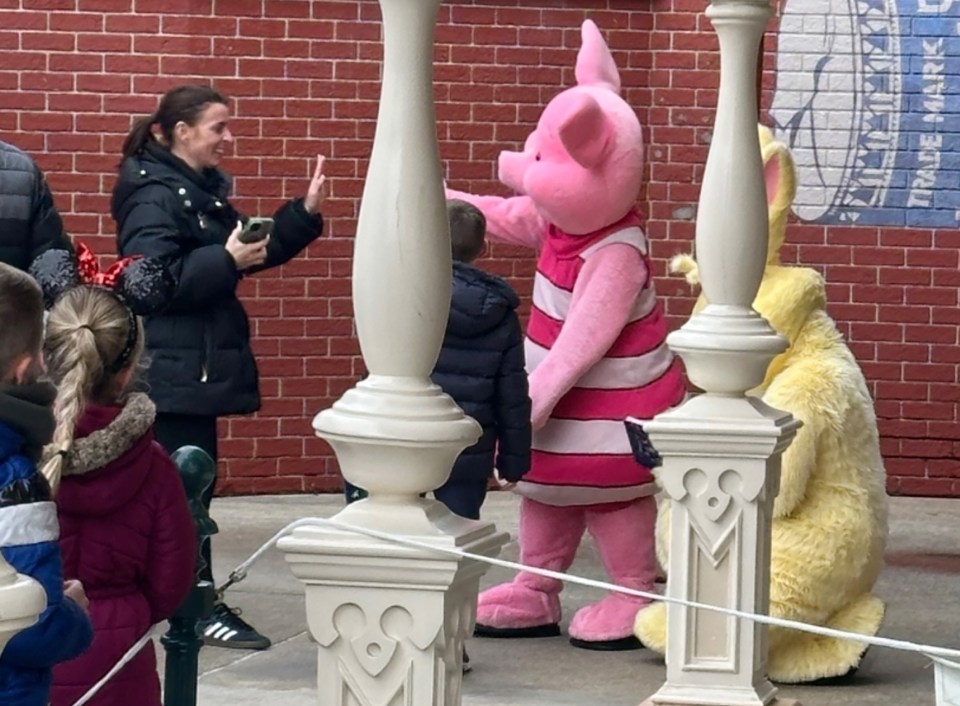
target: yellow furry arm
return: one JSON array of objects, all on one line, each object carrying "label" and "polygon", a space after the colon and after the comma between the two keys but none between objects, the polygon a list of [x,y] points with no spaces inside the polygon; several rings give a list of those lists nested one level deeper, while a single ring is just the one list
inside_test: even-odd
[{"label": "yellow furry arm", "polygon": [[780,490],[774,504],[774,518],[790,516],[805,499],[809,482],[816,469],[821,440],[837,414],[838,399],[833,377],[824,366],[811,361],[792,365],[777,375],[763,397],[764,401],[774,407],[789,412],[803,424],[783,456],[782,463]]},{"label": "yellow furry arm", "polygon": [[793,410],[789,410],[804,424],[784,454],[782,460],[780,489],[774,504],[773,515],[776,520],[791,515],[804,499],[809,481],[816,465],[818,441],[820,433],[820,422]]}]

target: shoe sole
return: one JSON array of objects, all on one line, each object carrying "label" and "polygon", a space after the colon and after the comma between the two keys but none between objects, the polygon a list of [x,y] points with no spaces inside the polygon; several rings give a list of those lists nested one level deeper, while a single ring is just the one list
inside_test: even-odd
[{"label": "shoe sole", "polygon": [[643,649],[642,643],[634,636],[627,636],[629,637],[606,641],[590,641],[574,638],[570,638],[571,645],[578,648],[587,650],[612,652],[615,651],[629,651]]},{"label": "shoe sole", "polygon": [[265,650],[273,645],[269,641],[265,643],[260,641],[252,642],[246,642],[233,640],[227,641],[212,638],[204,637],[203,642],[206,646],[223,648],[228,649],[247,650],[260,651]]},{"label": "shoe sole", "polygon": [[474,636],[479,637],[485,637],[511,639],[536,638],[555,637],[561,635],[559,624],[554,623],[545,625],[526,627],[528,628],[499,628],[477,624],[474,631]]}]

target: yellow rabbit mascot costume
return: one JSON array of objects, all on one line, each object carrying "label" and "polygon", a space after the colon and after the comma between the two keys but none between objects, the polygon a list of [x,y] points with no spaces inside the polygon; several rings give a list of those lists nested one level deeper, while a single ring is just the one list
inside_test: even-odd
[{"label": "yellow rabbit mascot costume", "polygon": [[[796,191],[794,163],[786,146],[774,140],[769,130],[760,127],[760,138],[767,180],[770,237],[767,267],[753,307],[790,341],[790,348],[771,362],[762,387],[755,391],[768,405],[790,412],[804,424],[783,457],[781,486],[773,509],[770,615],[867,635],[877,634],[884,615],[884,603],[871,593],[880,571],[887,534],[887,498],[874,409],[862,372],[826,310],[825,281],[811,268],[782,266],[779,260],[788,214]],[[769,633],[769,679],[783,683],[799,683],[849,674],[856,669],[865,650],[865,644],[772,627]],[[634,632],[644,645],[661,653],[665,650],[666,612],[662,602],[639,611]],[[669,501],[665,501],[658,519],[658,555],[665,566],[669,540]],[[685,273],[691,284],[697,283],[696,262],[684,254],[673,259],[672,270]],[[701,295],[696,311],[706,305]]]}]

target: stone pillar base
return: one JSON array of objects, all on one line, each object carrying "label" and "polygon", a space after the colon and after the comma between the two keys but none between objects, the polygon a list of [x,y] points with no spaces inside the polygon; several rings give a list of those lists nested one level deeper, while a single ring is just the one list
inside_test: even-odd
[{"label": "stone pillar base", "polygon": [[[479,561],[373,538],[332,527],[301,527],[278,543],[294,573],[305,585],[308,627],[318,649],[318,704],[340,706],[401,704],[441,706],[460,706],[463,644],[473,631],[479,578],[488,567]],[[496,556],[508,537],[489,522],[477,522],[457,517],[437,501],[414,499],[405,504],[384,502],[374,497],[348,505],[335,519],[343,524],[380,530],[440,548],[457,549],[484,556]]]}]

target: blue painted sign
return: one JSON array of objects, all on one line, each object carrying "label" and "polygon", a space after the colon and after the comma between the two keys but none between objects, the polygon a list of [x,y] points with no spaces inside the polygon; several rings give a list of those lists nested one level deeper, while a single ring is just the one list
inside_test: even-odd
[{"label": "blue painted sign", "polygon": [[957,227],[960,208],[960,0],[786,0],[778,35],[777,85],[771,110],[778,138],[790,145],[797,165],[798,191],[794,211],[801,219],[818,222],[913,227]]}]

